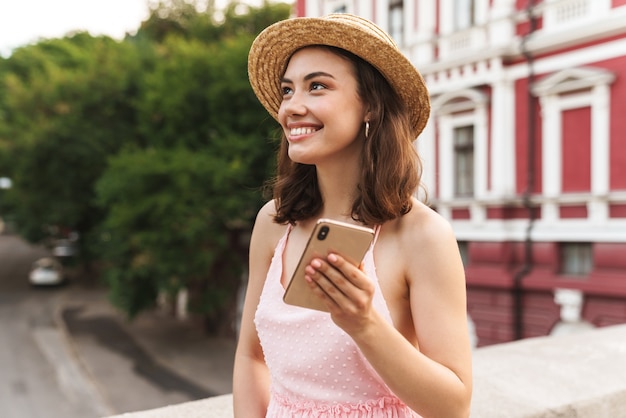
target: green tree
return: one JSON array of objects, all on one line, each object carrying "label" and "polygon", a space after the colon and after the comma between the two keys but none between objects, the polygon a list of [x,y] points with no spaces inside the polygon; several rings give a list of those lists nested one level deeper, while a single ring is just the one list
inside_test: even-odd
[{"label": "green tree", "polygon": [[[0,151],[4,156],[14,187],[5,195],[19,232],[30,241],[38,242],[58,231],[75,231],[86,237],[102,219],[102,210],[94,204],[93,184],[105,168],[107,156],[117,152],[121,146],[135,137],[135,112],[133,108],[142,64],[133,46],[117,42],[107,37],[92,37],[84,32],[61,39],[53,39],[19,49],[5,62],[0,85],[3,107],[0,122]],[[80,253],[88,260],[95,255],[85,246]]]},{"label": "green tree", "polygon": [[189,1],[161,2],[136,35],[121,41],[79,33],[18,49],[8,59],[0,61],[0,158],[15,186],[5,195],[20,233],[31,241],[41,241],[56,231],[79,231],[84,259],[101,261],[113,302],[132,317],[153,305],[157,294],[172,294],[184,287],[191,291],[191,310],[206,317],[208,329],[217,332],[224,315],[229,313],[246,259],[247,240],[253,217],[262,203],[261,187],[272,171],[275,143],[271,140],[276,125],[254,97],[247,78],[247,52],[256,33],[274,21],[288,17],[290,6],[283,4],[266,4],[256,9],[230,5],[221,21]]},{"label": "green tree", "polygon": [[[262,202],[261,187],[273,170],[275,145],[272,139],[276,125],[258,102],[250,88],[247,76],[247,54],[255,34],[242,30],[210,42],[193,37],[170,34],[158,45],[155,65],[142,79],[141,94],[137,102],[137,130],[145,141],[137,147],[130,147],[110,160],[109,167],[98,183],[99,204],[109,212],[102,230],[102,253],[108,267],[105,274],[111,289],[112,301],[133,316],[155,304],[155,295],[164,292],[173,297],[178,290],[185,288],[191,291],[190,310],[203,315],[209,332],[226,332],[230,322],[223,319],[232,316],[236,292],[247,258],[247,239],[253,219]],[[223,25],[230,24],[228,15]]]},{"label": "green tree", "polygon": [[136,35],[137,38],[148,38],[162,44],[170,36],[182,37],[186,39],[194,39],[209,43],[214,41],[244,34],[255,35],[271,24],[290,16],[292,4],[265,1],[258,7],[251,6],[241,1],[230,1],[222,12],[215,9],[214,0],[201,4],[197,1],[189,0],[162,0],[151,5],[149,18],[141,24],[140,28]]},{"label": "green tree", "polygon": [[104,239],[102,253],[109,267],[106,273],[113,302],[132,316],[154,305],[156,293],[165,292],[172,296],[183,287],[191,290],[191,310],[204,315],[209,332],[227,332],[221,326],[229,323],[223,318],[231,314],[247,253],[247,235],[256,212],[262,203],[261,186],[271,173],[275,148],[270,139],[275,126],[254,97],[247,80],[247,56],[252,36],[241,36],[209,44],[171,37],[160,50],[154,69],[144,77],[141,97],[138,106],[138,128],[143,138],[151,138],[144,147],[130,149],[112,159],[106,172],[97,185],[101,208],[108,208],[108,216],[102,232]]}]

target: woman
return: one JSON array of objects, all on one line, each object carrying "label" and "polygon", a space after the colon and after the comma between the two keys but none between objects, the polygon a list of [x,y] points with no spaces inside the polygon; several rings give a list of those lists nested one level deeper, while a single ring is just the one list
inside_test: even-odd
[{"label": "woman", "polygon": [[[281,125],[283,133],[273,198],[258,213],[250,243],[250,274],[234,368],[234,408],[236,417],[468,417],[471,394],[471,353],[467,327],[464,273],[455,239],[448,222],[413,197],[420,182],[421,167],[413,143],[425,125],[429,114],[429,97],[422,78],[389,37],[371,22],[345,13],[319,18],[294,18],[272,25],[256,38],[249,55],[250,82],[261,103]],[[282,301],[283,292],[318,218],[328,218],[374,228],[376,237],[361,266],[356,268],[337,253],[313,260],[306,268],[308,287],[327,305],[329,313],[288,305]]]}]

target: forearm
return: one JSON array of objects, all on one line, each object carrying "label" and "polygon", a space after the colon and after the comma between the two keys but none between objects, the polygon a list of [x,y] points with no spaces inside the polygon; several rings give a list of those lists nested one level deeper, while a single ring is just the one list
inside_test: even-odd
[{"label": "forearm", "polygon": [[245,355],[237,355],[235,359],[235,364],[233,378],[233,396],[234,418],[264,418],[266,415],[267,407],[269,400],[269,373],[264,362],[256,358]]},{"label": "forearm", "polygon": [[353,337],[364,355],[389,387],[402,401],[421,415],[425,417],[465,417],[469,416],[471,389],[469,382],[463,382],[453,371],[429,358],[422,353],[410,343],[390,324],[379,316],[375,316],[375,321],[367,330]]}]

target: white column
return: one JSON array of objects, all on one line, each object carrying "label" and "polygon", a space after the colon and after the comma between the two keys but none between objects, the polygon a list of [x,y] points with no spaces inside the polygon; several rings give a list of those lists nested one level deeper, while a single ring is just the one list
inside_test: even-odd
[{"label": "white column", "polygon": [[488,185],[487,179],[488,165],[488,130],[485,104],[481,104],[475,108],[474,117],[474,173],[475,197],[479,199],[485,198],[488,193],[487,187]]},{"label": "white column", "polygon": [[497,197],[511,196],[515,195],[515,125],[514,121],[515,109],[515,96],[513,82],[506,80],[498,80],[492,84],[491,129],[491,158],[490,162],[491,170],[491,194]]},{"label": "white column", "polygon": [[451,33],[453,30],[453,11],[454,9],[453,0],[440,0],[440,4],[439,25],[440,33],[445,35]]},{"label": "white column", "polygon": [[431,0],[418,0],[405,2],[406,13],[412,17],[416,13],[414,7],[417,6],[417,14],[416,19],[417,31],[413,26],[408,28],[408,33],[407,42],[410,49],[410,58],[419,70],[420,65],[430,63],[434,61],[434,44],[432,44],[436,19],[435,3]]},{"label": "white column", "polygon": [[592,198],[588,204],[588,210],[590,221],[597,223],[603,223],[609,218],[609,211],[607,197],[610,187],[609,183],[610,171],[610,87],[606,84],[594,86],[592,93],[591,118],[591,190]]},{"label": "white column", "polygon": [[439,165],[439,184],[440,200],[449,201],[453,199],[454,195],[453,185],[454,183],[454,169],[453,164],[454,160],[453,149],[453,130],[451,124],[450,116],[446,115],[443,115],[438,118],[439,148]]},{"label": "white column", "polygon": [[487,185],[489,159],[488,161],[488,130],[486,113],[486,104],[483,102],[475,108],[473,124],[474,128],[474,189],[475,195],[470,207],[472,223],[482,223],[486,218],[486,210],[483,202],[488,194]]},{"label": "white column", "polygon": [[439,176],[438,180],[439,188],[439,194],[438,199],[441,203],[438,206],[438,212],[445,218],[451,220],[452,215],[449,203],[453,198],[454,194],[453,185],[454,172],[453,163],[453,133],[450,115],[442,115],[437,118],[438,136],[438,166]]},{"label": "white column", "polygon": [[436,183],[436,173],[437,159],[436,151],[434,122],[433,118],[428,123],[421,134],[418,138],[416,144],[417,149],[423,164],[422,181],[426,187],[430,200],[435,197]]},{"label": "white column", "polygon": [[[541,98],[542,114],[542,185],[543,195],[550,200],[542,205],[542,218],[546,221],[553,221],[559,219],[558,208],[555,201],[561,193],[562,181],[562,149],[561,114],[560,110],[557,106],[555,95],[550,95]],[[529,158],[534,158],[534,156],[529,155]]]},{"label": "white column", "polygon": [[609,131],[610,123],[610,90],[608,85],[604,84],[593,87],[592,96],[591,119],[591,143],[592,147],[591,152],[591,167],[592,173],[591,183],[592,193],[598,195],[603,195],[609,192],[609,181],[610,135]]},{"label": "white column", "polygon": [[389,34],[389,0],[376,0],[374,4],[375,10],[376,22],[374,22]]},{"label": "white column", "polygon": [[370,0],[356,0],[355,3],[355,7],[359,15],[370,20],[374,19],[373,18],[373,10],[372,1]]},{"label": "white column", "polygon": [[476,25],[482,25],[488,22],[489,14],[489,0],[475,0],[474,11],[475,15]]},{"label": "white column", "polygon": [[489,23],[489,41],[491,46],[502,45],[508,45],[514,40],[514,22],[513,15],[515,11],[515,0],[493,0],[493,2],[490,10]]}]

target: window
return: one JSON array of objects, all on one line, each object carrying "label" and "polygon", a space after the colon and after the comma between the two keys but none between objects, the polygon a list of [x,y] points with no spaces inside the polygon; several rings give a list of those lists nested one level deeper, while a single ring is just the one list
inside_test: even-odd
[{"label": "window", "polygon": [[457,31],[467,29],[475,24],[474,0],[454,0],[454,30]]},{"label": "window", "polygon": [[474,127],[472,126],[455,127],[453,136],[454,146],[454,195],[457,197],[472,197],[474,194]]},{"label": "window", "polygon": [[592,245],[589,243],[560,243],[560,252],[561,274],[567,275],[586,276],[591,272],[593,264],[592,259]]},{"label": "window", "polygon": [[[615,183],[611,185],[610,159],[610,133],[611,115],[607,110],[611,107],[611,85],[616,79],[615,74],[603,68],[585,67],[571,67],[547,76],[533,85],[532,92],[540,98],[542,117],[542,137],[551,139],[542,141],[542,194],[548,198],[542,205],[542,219],[548,222],[557,220],[559,216],[558,202],[564,192],[574,192],[591,189],[591,195],[600,196],[606,195],[612,188],[617,189],[626,186],[626,180],[617,178]],[[599,222],[605,222],[609,213],[608,203],[605,201],[587,202],[589,217]],[[574,169],[577,176],[583,175],[574,182],[565,176],[571,175]],[[580,122],[584,123],[585,129],[581,133]],[[583,150],[582,157],[577,154]],[[583,158],[579,165],[578,158]]]},{"label": "window", "polygon": [[403,34],[404,30],[403,25],[403,0],[391,0],[389,4],[389,33],[398,45],[402,46],[403,42]]}]

